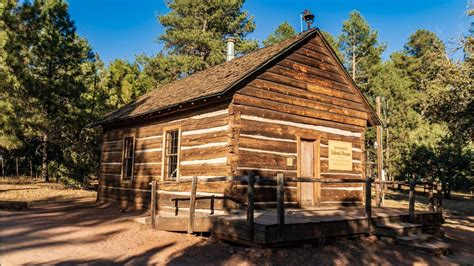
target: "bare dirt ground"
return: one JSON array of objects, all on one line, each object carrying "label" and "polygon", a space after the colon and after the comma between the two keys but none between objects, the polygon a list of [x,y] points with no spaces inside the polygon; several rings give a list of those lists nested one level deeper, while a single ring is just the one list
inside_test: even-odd
[{"label": "bare dirt ground", "polygon": [[[382,264],[403,265],[424,264],[445,265],[474,263],[474,214],[470,212],[474,204],[472,199],[468,198],[452,204],[459,205],[459,209],[448,211],[445,229],[448,243],[452,245],[454,254],[443,257],[436,257],[385,241],[368,238],[327,242],[320,246],[310,245],[260,250],[213,241],[206,237],[152,230],[130,219],[145,215],[139,211],[131,211],[120,213],[117,206],[95,203],[95,193],[81,190],[66,190],[57,184],[10,184],[0,183],[0,199],[33,199],[37,201],[29,211],[0,211],[0,265],[40,264],[57,265],[84,264],[89,265],[133,265],[138,264],[181,265],[185,264],[202,265],[297,265]],[[404,195],[388,195],[387,204],[405,204]]]}]

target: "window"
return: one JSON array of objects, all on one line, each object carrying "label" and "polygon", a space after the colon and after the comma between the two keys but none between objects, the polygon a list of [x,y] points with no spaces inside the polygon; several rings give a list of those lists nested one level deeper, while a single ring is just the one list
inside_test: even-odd
[{"label": "window", "polygon": [[133,178],[133,174],[134,154],[134,136],[124,137],[123,161],[122,166],[122,180],[132,180]]},{"label": "window", "polygon": [[167,180],[176,180],[178,173],[178,161],[179,139],[179,129],[174,130],[166,131],[165,158],[165,173],[164,178]]}]

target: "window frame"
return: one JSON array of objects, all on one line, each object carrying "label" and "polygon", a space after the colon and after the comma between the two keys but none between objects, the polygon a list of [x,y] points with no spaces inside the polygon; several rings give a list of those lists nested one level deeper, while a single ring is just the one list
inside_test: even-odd
[{"label": "window frame", "polygon": [[[180,175],[180,163],[181,147],[182,129],[180,125],[176,126],[163,127],[163,131],[162,158],[161,180],[164,181],[179,181]],[[168,146],[168,133],[172,131],[176,131],[178,132],[177,136],[178,140],[177,145],[177,152],[175,155],[177,156],[176,177],[171,179],[168,175],[168,158],[169,158],[167,154]]]},{"label": "window frame", "polygon": [[[121,182],[125,183],[129,183],[133,182],[135,176],[134,175],[134,168],[136,145],[136,140],[134,132],[129,134],[124,134],[122,140],[123,144],[122,145],[122,154],[121,175]],[[132,140],[132,151],[131,164],[131,174],[130,178],[125,178],[126,173],[125,170],[125,166],[126,160],[131,158],[126,157],[126,139],[128,139],[131,138]]]}]

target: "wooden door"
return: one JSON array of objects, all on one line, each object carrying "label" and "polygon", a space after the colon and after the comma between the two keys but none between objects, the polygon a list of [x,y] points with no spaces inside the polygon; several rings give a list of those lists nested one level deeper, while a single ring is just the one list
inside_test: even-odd
[{"label": "wooden door", "polygon": [[[311,178],[315,178],[315,170],[314,159],[315,153],[314,146],[314,141],[300,140],[300,156],[299,160],[300,177]],[[315,206],[315,201],[314,197],[315,193],[315,188],[314,183],[302,182],[300,184],[300,204],[303,208],[303,206]]]}]

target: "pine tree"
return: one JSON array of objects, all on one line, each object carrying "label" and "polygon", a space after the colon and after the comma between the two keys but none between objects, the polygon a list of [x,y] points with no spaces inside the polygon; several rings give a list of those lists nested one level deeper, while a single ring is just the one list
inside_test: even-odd
[{"label": "pine tree", "polygon": [[406,152],[399,162],[399,169],[400,175],[415,175],[419,178],[434,179],[441,180],[445,196],[449,197],[452,188],[460,188],[468,178],[469,174],[468,167],[470,158],[469,151],[469,140],[472,135],[472,106],[472,89],[473,81],[469,77],[469,71],[460,63],[453,62],[449,57],[446,52],[444,43],[432,32],[425,30],[419,30],[410,36],[402,52],[392,54],[391,59],[395,67],[408,82],[406,90],[410,97],[402,102],[404,109],[399,111],[412,115],[405,117],[405,122],[412,121],[413,127],[408,127],[403,131],[408,132],[404,142]]},{"label": "pine tree", "polygon": [[247,34],[253,32],[255,25],[251,16],[246,11],[242,11],[243,0],[226,1],[228,0],[203,1],[172,0],[167,3],[172,12],[164,15],[160,15],[158,19],[165,29],[165,32],[159,37],[159,41],[164,42],[164,48],[169,55],[175,56],[172,61],[175,66],[185,66],[181,72],[185,75],[216,65],[224,61],[226,50],[225,41],[227,37],[234,37],[236,40],[236,54],[244,54],[255,49],[259,46],[256,41],[246,39]]},{"label": "pine tree", "polygon": [[114,109],[116,109],[145,93],[147,89],[140,81],[140,72],[141,72],[137,63],[130,63],[120,59],[116,59],[109,64],[103,81],[103,85],[108,93],[107,98],[107,105]]},{"label": "pine tree", "polygon": [[[432,55],[428,59],[436,58],[431,63],[433,68],[438,70],[434,79],[427,83],[428,97],[432,99],[438,99],[435,101],[429,101],[426,106],[426,115],[433,121],[446,123],[451,133],[453,139],[466,143],[472,142],[474,138],[474,116],[472,115],[474,112],[474,22],[471,22],[471,27],[467,35],[463,37],[460,46],[461,50],[464,52],[463,61],[455,62],[442,58],[440,59]],[[468,16],[474,16],[474,10],[468,10]]]},{"label": "pine tree", "polygon": [[4,16],[4,12],[8,12],[6,3],[0,2],[0,79],[0,110],[3,110],[0,113],[0,149],[6,149],[8,150],[18,148],[22,146],[22,142],[19,137],[20,126],[17,120],[15,113],[14,99],[10,96],[14,85],[14,81],[13,76],[9,73],[9,69],[6,65],[6,59],[7,55],[4,48],[8,41],[8,36],[6,30],[6,26],[3,18]]},{"label": "pine tree", "polygon": [[[41,1],[37,0],[32,3],[26,2],[22,3],[10,11],[5,17],[9,41],[5,47],[7,54],[7,64],[18,83],[18,88],[15,92],[14,98],[21,100],[24,115],[35,118],[25,122],[30,129],[42,140],[43,174],[44,180],[49,181],[48,166],[50,159],[63,160],[70,155],[69,151],[63,147],[69,147],[74,140],[83,119],[82,109],[86,107],[81,99],[82,94],[87,91],[84,81],[84,64],[95,59],[86,41],[77,36],[75,26],[68,13],[66,4],[60,0]],[[57,149],[52,158],[48,157],[50,153],[50,147]]]},{"label": "pine tree", "polygon": [[185,74],[188,70],[188,67],[180,60],[181,56],[171,55],[166,55],[160,51],[157,55],[150,57],[143,55],[138,56],[136,59],[136,63],[140,66],[141,72],[141,79],[142,81],[148,89],[152,89],[164,84],[168,83],[179,78],[184,71]]},{"label": "pine tree", "polygon": [[296,35],[297,34],[293,27],[287,22],[283,22],[278,26],[276,30],[272,33],[264,40],[262,42],[264,46],[269,46],[274,44],[279,43]]},{"label": "pine tree", "polygon": [[344,57],[346,67],[360,88],[365,92],[369,90],[371,79],[375,76],[377,72],[376,68],[381,64],[381,54],[385,49],[385,45],[380,45],[378,42],[378,35],[376,31],[374,31],[358,11],[352,11],[349,15],[349,19],[343,22],[342,34],[341,34],[338,39],[339,46]]}]

